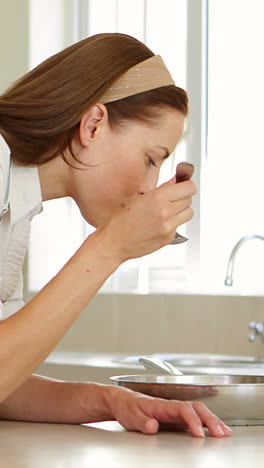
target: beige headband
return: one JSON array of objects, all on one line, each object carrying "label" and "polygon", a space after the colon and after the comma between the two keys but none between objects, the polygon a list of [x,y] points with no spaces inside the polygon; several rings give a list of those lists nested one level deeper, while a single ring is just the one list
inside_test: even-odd
[{"label": "beige headband", "polygon": [[167,68],[160,55],[154,55],[148,59],[135,65],[126,72],[103,94],[99,100],[103,103],[107,103],[128,97],[140,93],[160,87],[170,85],[175,85],[170,73]]}]

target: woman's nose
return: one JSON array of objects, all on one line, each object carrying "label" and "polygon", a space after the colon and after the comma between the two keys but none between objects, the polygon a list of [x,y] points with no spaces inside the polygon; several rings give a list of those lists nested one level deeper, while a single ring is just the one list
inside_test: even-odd
[{"label": "woman's nose", "polygon": [[140,193],[145,193],[149,191],[154,190],[157,186],[158,181],[159,177],[159,171],[153,171],[153,173],[152,174],[148,174],[146,178],[145,178],[140,187]]}]

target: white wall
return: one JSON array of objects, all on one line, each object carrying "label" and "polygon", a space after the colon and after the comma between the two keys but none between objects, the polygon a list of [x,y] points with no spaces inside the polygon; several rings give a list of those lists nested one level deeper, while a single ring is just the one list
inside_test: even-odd
[{"label": "white wall", "polygon": [[0,69],[0,92],[3,92],[10,84],[28,71],[29,63],[29,0],[0,0],[0,58],[1,62]]}]

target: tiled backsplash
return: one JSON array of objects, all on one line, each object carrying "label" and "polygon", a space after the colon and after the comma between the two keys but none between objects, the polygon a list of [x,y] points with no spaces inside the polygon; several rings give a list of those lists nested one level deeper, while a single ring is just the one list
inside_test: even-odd
[{"label": "tiled backsplash", "polygon": [[256,297],[181,295],[136,295],[98,294],[69,331],[58,346],[57,350],[67,350],[127,353],[180,352],[204,352],[229,354],[264,355],[264,345],[259,338],[253,343],[249,343],[247,337],[250,332],[248,325],[249,320],[264,321],[264,297]]}]

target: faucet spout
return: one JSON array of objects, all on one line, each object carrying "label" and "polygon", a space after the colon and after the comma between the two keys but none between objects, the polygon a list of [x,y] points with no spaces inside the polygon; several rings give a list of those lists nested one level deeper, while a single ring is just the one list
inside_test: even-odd
[{"label": "faucet spout", "polygon": [[237,243],[236,243],[231,252],[228,263],[227,271],[224,283],[227,286],[232,286],[233,284],[233,276],[235,259],[238,252],[241,246],[246,242],[250,240],[257,239],[263,240],[264,242],[264,236],[257,234],[253,234],[242,237]]}]

